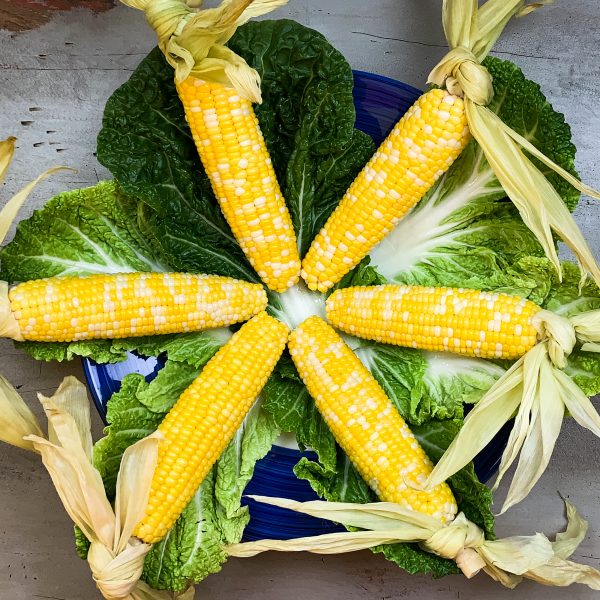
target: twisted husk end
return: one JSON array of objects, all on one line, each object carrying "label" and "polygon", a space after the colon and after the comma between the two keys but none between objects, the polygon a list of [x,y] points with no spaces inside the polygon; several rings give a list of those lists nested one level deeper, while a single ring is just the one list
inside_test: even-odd
[{"label": "twisted husk end", "polygon": [[530,536],[515,536],[497,540],[486,540],[482,530],[460,512],[452,523],[444,524],[430,516],[410,510],[399,504],[380,502],[365,504],[356,504],[318,501],[298,502],[286,499],[251,495],[254,500],[316,517],[328,519],[360,530],[287,540],[265,540],[236,544],[226,549],[232,556],[249,557],[268,550],[289,551],[307,551],[324,554],[331,554],[358,550],[379,545],[403,542],[416,542],[427,551],[454,560],[463,573],[470,578],[482,570],[505,587],[514,588],[525,578],[552,586],[566,586],[576,582],[594,589],[600,589],[600,571],[568,560],[585,537],[588,523],[580,517],[573,505],[566,501],[568,526],[565,531],[558,534],[554,543],[541,533]]},{"label": "twisted husk end", "polygon": [[18,322],[15,318],[11,309],[9,294],[9,288],[8,283],[4,281],[0,281],[0,337],[12,339],[16,341],[23,341],[23,339]]},{"label": "twisted husk end", "polygon": [[455,556],[455,562],[459,568],[468,579],[472,578],[480,572],[486,565],[485,561],[481,557],[473,548],[464,548]]},{"label": "twisted husk end", "polygon": [[191,76],[200,80],[229,86],[233,88],[242,96],[253,102],[261,103],[260,78],[257,72],[247,64],[245,60],[225,46],[238,27],[252,18],[269,12],[280,6],[286,4],[288,0],[223,0],[220,5],[214,8],[204,9],[199,8],[200,2],[187,2],[183,0],[121,0],[127,5],[144,11],[147,21],[157,34],[159,46],[169,63],[175,69],[175,79],[179,83]]}]

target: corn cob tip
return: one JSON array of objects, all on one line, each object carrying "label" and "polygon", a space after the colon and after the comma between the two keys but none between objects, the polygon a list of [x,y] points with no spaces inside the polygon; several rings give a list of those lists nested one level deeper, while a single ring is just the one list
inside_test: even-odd
[{"label": "corn cob tip", "polygon": [[318,276],[311,272],[312,270],[308,264],[309,263],[302,262],[301,277],[305,282],[308,288],[312,291],[317,291],[322,293],[326,293],[335,283],[329,279],[321,281]]},{"label": "corn cob tip", "polygon": [[287,324],[263,310],[254,316],[246,325],[249,323],[254,322],[263,326],[270,326],[281,336],[285,336],[284,344],[287,340],[290,333],[290,329]]},{"label": "corn cob tip", "polygon": [[310,328],[321,323],[325,324],[323,318],[318,315],[311,315],[302,321],[291,331],[290,336],[290,341],[296,338],[302,330]]},{"label": "corn cob tip", "polygon": [[125,337],[204,330],[226,326],[245,321],[266,308],[268,300],[266,292],[262,285],[220,276],[179,273],[139,273],[132,273],[67,276],[33,280],[19,284],[9,291],[11,313],[18,326],[22,339],[54,342],[106,338],[113,339]]},{"label": "corn cob tip", "polygon": [[293,360],[316,405],[337,441],[356,467],[365,481],[383,501],[396,502],[412,510],[428,514],[441,521],[448,522],[452,520],[457,510],[456,500],[445,482],[428,491],[422,489],[432,469],[431,462],[385,392],[356,355],[334,330],[319,316],[311,316],[298,326],[290,335],[288,346]]},{"label": "corn cob tip", "polygon": [[155,543],[163,538],[171,528],[231,439],[257,398],[282,354],[288,339],[289,329],[284,323],[262,311],[242,326],[205,366],[200,374],[182,394],[157,429],[164,435],[164,440],[160,442],[158,462],[153,478],[145,516],[135,529],[135,536],[147,543]]}]

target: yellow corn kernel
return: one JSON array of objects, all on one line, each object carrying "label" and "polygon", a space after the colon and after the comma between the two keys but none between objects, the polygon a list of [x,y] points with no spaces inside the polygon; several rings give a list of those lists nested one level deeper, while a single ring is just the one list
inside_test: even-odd
[{"label": "yellow corn kernel", "polygon": [[240,97],[233,88],[189,77],[176,86],[203,165],[209,177],[216,197],[237,241],[255,270],[267,286],[274,291],[283,292],[299,281],[300,263],[295,234],[290,215],[281,192],[251,101]]},{"label": "yellow corn kernel", "polygon": [[136,528],[135,535],[146,543],[152,544],[162,539],[173,525],[233,436],[261,391],[285,348],[289,331],[286,325],[262,312],[242,326],[206,365],[198,377],[183,393],[158,428],[166,437],[159,445],[158,463],[153,478],[145,516]]},{"label": "yellow corn kernel", "polygon": [[338,206],[314,240],[302,263],[302,275],[311,289],[325,292],[334,285],[366,256],[392,229],[397,222],[420,200],[433,184],[450,166],[460,154],[470,138],[462,99],[440,89],[434,89],[422,95],[400,120],[349,188]]},{"label": "yellow corn kernel", "polygon": [[354,287],[337,290],[328,298],[326,306],[328,319],[335,327],[353,335],[385,343],[431,351],[447,351],[463,355],[490,358],[516,359],[522,356],[536,344],[538,333],[534,323],[534,317],[541,309],[531,301],[507,294],[455,288],[389,285],[364,287]]},{"label": "yellow corn kernel", "polygon": [[291,333],[289,343],[290,353],[301,377],[337,441],[368,484],[383,501],[395,502],[415,511],[427,514],[446,522],[452,520],[457,510],[456,502],[449,487],[444,482],[428,492],[416,489],[424,484],[432,470],[432,464],[408,427],[376,380],[336,332],[319,317],[312,316]]},{"label": "yellow corn kernel", "polygon": [[117,338],[204,330],[244,321],[266,308],[267,300],[263,286],[226,277],[177,273],[124,273],[72,277],[68,276],[34,280],[18,284],[9,291],[10,308],[19,326],[21,336],[24,340],[57,342],[105,338]]}]

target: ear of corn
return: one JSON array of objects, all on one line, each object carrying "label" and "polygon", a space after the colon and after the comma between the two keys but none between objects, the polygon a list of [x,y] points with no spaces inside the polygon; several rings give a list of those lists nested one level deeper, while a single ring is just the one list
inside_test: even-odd
[{"label": "ear of corn", "polygon": [[431,351],[447,351],[463,355],[490,358],[515,359],[521,357],[536,344],[538,337],[534,316],[541,310],[537,305],[525,299],[501,293],[484,292],[466,289],[389,285],[368,287],[355,287],[336,290],[327,300],[327,317],[334,326],[352,335],[385,343]]},{"label": "ear of corn", "polygon": [[336,439],[365,480],[383,501],[395,502],[413,510],[431,515],[443,521],[451,521],[457,510],[456,502],[447,484],[442,483],[429,492],[417,489],[425,483],[432,469],[432,464],[408,427],[380,386],[358,358],[331,327],[318,317],[310,317],[291,333],[289,343],[289,350],[300,375]]},{"label": "ear of corn", "polygon": [[214,83],[208,83],[190,76],[177,87],[200,157],[222,210],[239,244],[257,273],[269,288],[281,293],[299,281],[300,263],[292,221],[283,197],[251,102],[241,97],[235,89]]},{"label": "ear of corn", "polygon": [[266,308],[267,300],[263,286],[225,277],[176,273],[124,273],[115,275],[96,275],[81,277],[60,277],[28,281],[17,285],[9,291],[10,311],[19,328],[20,339],[36,341],[67,341],[102,338],[117,338],[201,330],[229,325],[246,320]]},{"label": "ear of corn", "polygon": [[155,543],[164,537],[190,500],[203,480],[231,439],[262,389],[285,348],[289,330],[284,324],[263,312],[245,324],[207,364],[196,380],[185,390],[158,428],[166,438],[160,443],[158,462],[153,478],[146,514],[136,529],[135,535],[147,543]]},{"label": "ear of corn", "polygon": [[363,259],[391,230],[394,226],[423,196],[432,185],[452,164],[470,139],[462,99],[440,89],[434,89],[422,95],[401,119],[347,191],[339,205],[314,240],[302,263],[302,275],[311,289],[325,292]]}]

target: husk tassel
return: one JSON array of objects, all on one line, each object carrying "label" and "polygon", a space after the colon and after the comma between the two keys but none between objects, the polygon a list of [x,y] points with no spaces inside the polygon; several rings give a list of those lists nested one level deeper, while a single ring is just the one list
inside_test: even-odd
[{"label": "husk tassel", "polygon": [[248,557],[270,550],[293,552],[302,551],[325,554],[355,551],[383,544],[403,542],[419,543],[424,550],[455,561],[457,565],[469,579],[482,570],[505,587],[514,588],[524,579],[531,579],[548,586],[566,586],[578,582],[595,590],[600,590],[600,572],[592,567],[567,560],[585,537],[588,523],[581,518],[572,504],[566,501],[568,525],[566,531],[558,534],[554,543],[541,533],[530,536],[514,536],[498,540],[486,540],[482,530],[460,513],[451,523],[443,524],[435,518],[412,511],[397,504],[380,502],[367,504],[356,504],[316,501],[302,503],[286,499],[260,496],[249,496],[256,501],[320,518],[325,518],[350,527],[361,527],[363,531],[353,531],[287,540],[262,540],[231,545],[226,549],[231,556]]}]

